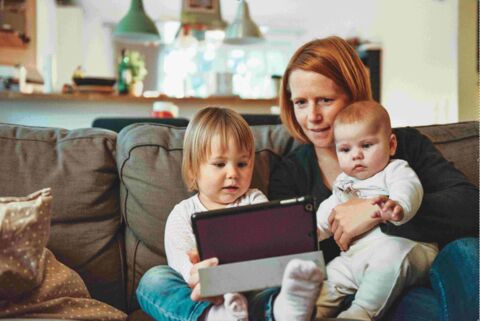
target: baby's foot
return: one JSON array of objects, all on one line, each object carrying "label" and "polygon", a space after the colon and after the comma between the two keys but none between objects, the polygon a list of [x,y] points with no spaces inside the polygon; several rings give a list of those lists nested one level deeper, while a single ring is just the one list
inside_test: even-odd
[{"label": "baby's foot", "polygon": [[283,277],[281,290],[274,303],[274,316],[277,321],[305,321],[310,320],[314,305],[317,299],[322,282],[323,276],[320,270],[314,262],[296,259],[292,259],[286,266]]},{"label": "baby's foot", "polygon": [[243,294],[237,293],[228,293],[224,295],[224,305],[227,312],[234,317],[237,321],[244,320],[248,320],[248,304],[247,300]]},{"label": "baby's foot", "polygon": [[229,293],[224,295],[224,302],[221,304],[212,306],[206,314],[205,321],[248,321],[248,304],[246,298],[242,294],[238,293]]}]

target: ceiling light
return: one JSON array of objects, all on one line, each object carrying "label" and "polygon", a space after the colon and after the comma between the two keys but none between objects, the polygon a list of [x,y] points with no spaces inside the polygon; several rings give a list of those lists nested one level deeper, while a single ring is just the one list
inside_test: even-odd
[{"label": "ceiling light", "polygon": [[251,19],[248,5],[246,0],[240,0],[234,21],[228,26],[225,33],[224,43],[229,44],[252,44],[260,42],[264,40],[263,36],[259,28],[255,22]]},{"label": "ceiling light", "polygon": [[130,8],[126,16],[122,18],[120,22],[116,26],[113,35],[115,39],[126,42],[142,43],[155,42],[160,42],[160,35],[155,24],[145,12],[142,0],[132,0],[131,3]]}]

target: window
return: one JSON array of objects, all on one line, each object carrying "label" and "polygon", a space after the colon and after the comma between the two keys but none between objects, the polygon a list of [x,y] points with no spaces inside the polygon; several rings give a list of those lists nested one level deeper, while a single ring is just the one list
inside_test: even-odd
[{"label": "window", "polygon": [[[266,41],[260,44],[239,46],[222,44],[224,33],[219,31],[207,31],[199,37],[194,31],[178,32],[179,23],[174,20],[157,24],[162,36],[162,45],[155,47],[146,47],[125,45],[123,48],[141,51],[145,55],[147,64],[148,74],[145,80],[145,90],[156,90],[168,96],[177,97],[200,97],[237,95],[243,98],[271,98],[277,95],[276,80],[271,78],[281,76],[291,55],[296,48],[293,44],[297,43],[302,33],[297,30],[284,30],[272,28],[262,28]],[[120,51],[122,46],[117,44],[116,53]]]}]

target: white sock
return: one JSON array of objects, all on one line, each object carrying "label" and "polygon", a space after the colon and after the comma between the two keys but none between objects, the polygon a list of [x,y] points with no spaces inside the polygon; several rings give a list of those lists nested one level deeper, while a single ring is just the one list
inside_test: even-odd
[{"label": "white sock", "polygon": [[248,321],[248,304],[245,296],[239,293],[229,293],[224,295],[224,303],[222,304],[212,306],[209,310],[205,317],[205,321]]},{"label": "white sock", "polygon": [[248,320],[248,304],[247,300],[245,296],[239,293],[228,293],[224,295],[224,304],[225,308],[230,314],[236,318],[235,320]]},{"label": "white sock", "polygon": [[322,273],[314,262],[296,259],[292,259],[287,265],[284,272],[282,283],[281,290],[274,303],[274,316],[277,321],[310,321],[315,301],[316,302],[323,279]]}]

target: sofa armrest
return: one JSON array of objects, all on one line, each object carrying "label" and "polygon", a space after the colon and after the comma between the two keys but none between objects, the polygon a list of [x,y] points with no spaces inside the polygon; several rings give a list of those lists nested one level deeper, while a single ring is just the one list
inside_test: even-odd
[{"label": "sofa armrest", "polygon": [[477,320],[479,308],[479,249],[478,238],[471,237],[455,240],[448,244],[441,250],[433,263],[430,273],[430,279],[432,287],[441,305],[442,321],[469,320]]}]

